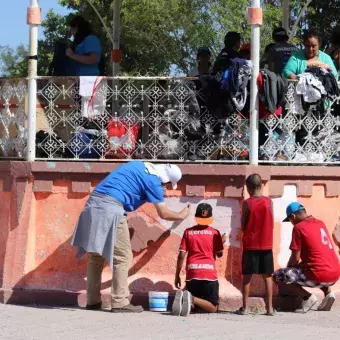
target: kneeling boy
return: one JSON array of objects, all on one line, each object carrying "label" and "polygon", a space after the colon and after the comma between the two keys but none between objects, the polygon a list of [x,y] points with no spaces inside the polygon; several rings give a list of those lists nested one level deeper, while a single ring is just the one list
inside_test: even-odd
[{"label": "kneeling boy", "polygon": [[215,264],[216,257],[223,257],[223,241],[219,231],[209,226],[213,223],[212,207],[208,204],[203,203],[198,205],[195,217],[197,225],[191,228],[185,230],[180,247],[179,257],[178,255],[175,285],[178,289],[181,289],[181,283],[180,274],[184,261],[186,253],[188,254],[187,258],[186,275],[186,291],[181,290],[177,291],[172,310],[174,315],[188,316],[193,308],[197,307],[206,312],[213,313],[217,311],[219,303],[219,284]]}]

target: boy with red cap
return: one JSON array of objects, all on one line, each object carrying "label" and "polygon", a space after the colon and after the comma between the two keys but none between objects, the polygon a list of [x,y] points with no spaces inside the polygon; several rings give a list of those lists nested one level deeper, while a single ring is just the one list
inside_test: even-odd
[{"label": "boy with red cap", "polygon": [[181,289],[181,281],[180,274],[184,261],[187,252],[186,281],[186,291],[178,290],[176,294],[172,309],[174,315],[179,316],[188,316],[193,308],[197,307],[206,312],[211,313],[217,312],[219,301],[219,285],[215,263],[216,257],[223,257],[223,245],[226,237],[222,238],[219,231],[210,226],[213,222],[212,208],[209,204],[203,203],[198,205],[195,217],[197,225],[191,228],[185,230],[180,247],[180,251],[178,256],[175,283],[176,288]]}]

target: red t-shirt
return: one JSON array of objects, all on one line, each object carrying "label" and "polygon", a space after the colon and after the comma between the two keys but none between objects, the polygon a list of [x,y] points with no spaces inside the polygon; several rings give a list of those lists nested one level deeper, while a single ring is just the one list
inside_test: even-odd
[{"label": "red t-shirt", "polygon": [[246,224],[243,236],[243,250],[272,250],[273,246],[273,233],[274,223],[272,210],[271,201],[268,197],[252,197],[245,201],[246,207],[246,211],[247,217]]},{"label": "red t-shirt", "polygon": [[215,264],[216,257],[216,253],[224,249],[221,236],[219,231],[209,226],[195,226],[185,230],[180,246],[180,250],[188,253],[187,257],[186,274],[186,280],[189,281],[194,279],[214,281],[218,280]]},{"label": "red t-shirt", "polygon": [[293,230],[290,249],[296,251],[301,251],[301,257],[302,265],[305,270],[307,278],[318,283],[328,283],[335,282],[339,279],[340,273],[340,265],[327,229],[324,223],[312,217],[309,217],[296,225]]}]

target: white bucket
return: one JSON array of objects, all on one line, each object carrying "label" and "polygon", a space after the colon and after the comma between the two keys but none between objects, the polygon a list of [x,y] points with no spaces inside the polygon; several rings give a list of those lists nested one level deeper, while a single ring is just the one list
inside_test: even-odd
[{"label": "white bucket", "polygon": [[149,305],[150,311],[155,312],[167,312],[169,293],[167,292],[149,292]]}]

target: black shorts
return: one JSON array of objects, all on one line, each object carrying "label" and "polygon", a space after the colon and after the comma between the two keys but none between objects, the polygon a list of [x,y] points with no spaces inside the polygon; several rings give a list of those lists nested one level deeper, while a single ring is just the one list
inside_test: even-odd
[{"label": "black shorts", "polygon": [[273,274],[274,270],[273,254],[272,250],[244,250],[242,258],[242,275],[265,274]]},{"label": "black shorts", "polygon": [[203,299],[211,303],[215,306],[219,306],[219,281],[197,280],[186,281],[186,288],[194,297]]}]

